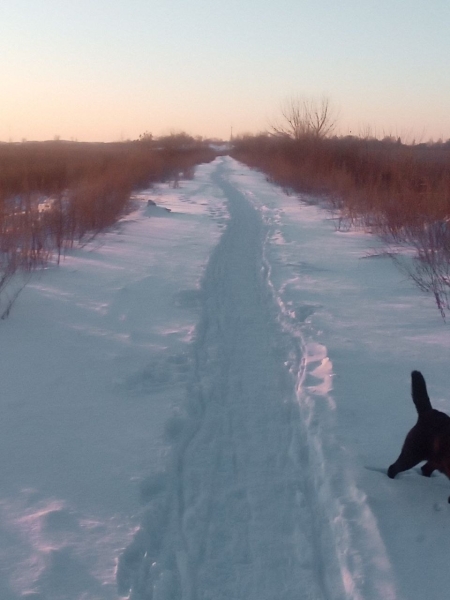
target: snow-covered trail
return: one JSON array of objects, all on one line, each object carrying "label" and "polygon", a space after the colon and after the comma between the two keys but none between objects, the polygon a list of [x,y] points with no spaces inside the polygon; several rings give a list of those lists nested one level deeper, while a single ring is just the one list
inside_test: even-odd
[{"label": "snow-covered trail", "polygon": [[118,596],[141,600],[442,600],[449,586],[448,481],[440,475],[425,479],[413,469],[392,481],[385,475],[416,415],[409,394],[411,369],[423,370],[434,406],[450,413],[447,378],[450,337],[431,298],[421,293],[397,271],[378,240],[363,232],[338,232],[331,214],[307,198],[290,197],[263,176],[226,156],[198,168],[194,179],[173,190],[167,183],[136,195],[135,209],[115,228],[82,248],[72,250],[57,268],[52,265],[31,280],[0,327],[0,600],[116,600]]},{"label": "snow-covered trail", "polygon": [[[145,517],[145,524],[123,559],[119,572],[119,582],[131,575],[128,571],[129,563],[139,575],[147,562],[153,580],[133,583],[134,597],[147,597],[140,587],[165,585],[168,577],[176,588],[157,597],[245,599],[326,597],[322,591],[321,557],[315,546],[310,511],[296,457],[297,449],[293,444],[298,423],[298,410],[294,403],[295,381],[290,377],[285,364],[288,358],[265,277],[262,259],[264,231],[260,216],[244,197],[222,177],[222,168],[218,168],[212,179],[226,194],[230,213],[229,225],[209,261],[202,287],[202,312],[193,347],[193,376],[189,388],[187,413],[177,432],[179,439],[175,447],[168,489],[158,491],[157,506],[163,500],[163,515],[152,506]],[[163,529],[159,543],[155,546],[155,522]],[[141,553],[140,565],[135,564],[135,552]]]},{"label": "snow-covered trail", "polygon": [[[360,598],[369,590],[374,598],[393,598],[388,568],[372,515],[354,485],[345,491],[345,504],[334,498],[323,454],[325,427],[314,425],[309,403],[326,401],[320,417],[326,421],[331,401],[328,397],[331,365],[321,344],[305,344],[300,325],[314,309],[309,303],[297,307],[297,315],[284,304],[271,279],[273,266],[268,256],[277,216],[267,205],[252,201],[252,192],[230,182],[236,163],[222,158],[210,178],[227,199],[229,214],[227,227],[208,262],[201,288],[201,314],[192,346],[192,369],[185,410],[172,423],[172,456],[165,470],[146,482],[148,507],[136,537],[121,557],[118,572],[119,590],[125,594],[131,589],[131,598],[184,599],[282,600]],[[352,534],[342,512],[351,510],[355,521],[367,520],[366,529],[371,529],[367,548],[379,565],[365,578],[360,563],[364,549],[352,549]],[[305,380],[310,376],[315,383],[305,397]],[[342,481],[348,484],[343,468],[336,465]],[[358,541],[364,543],[364,533],[360,531]]]},{"label": "snow-covered trail", "polygon": [[[194,346],[194,380],[190,393],[195,412],[201,411],[179,459],[179,514],[187,581],[182,586],[185,598],[298,598],[300,588],[320,598],[320,579],[314,571],[320,571],[320,557],[316,555],[307,512],[299,510],[301,481],[292,449],[294,431],[297,426],[296,409],[293,403],[293,384],[282,357],[287,358],[264,276],[262,257],[264,231],[260,216],[238,191],[221,177],[222,169],[218,169],[213,179],[224,192],[228,202],[230,217],[228,227],[210,260],[203,284],[203,309]],[[300,534],[306,538],[299,548],[295,540]]]}]

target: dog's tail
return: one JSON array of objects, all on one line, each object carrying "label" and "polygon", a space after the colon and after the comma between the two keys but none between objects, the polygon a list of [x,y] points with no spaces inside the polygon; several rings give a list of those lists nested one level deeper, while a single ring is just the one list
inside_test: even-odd
[{"label": "dog's tail", "polygon": [[412,398],[417,410],[419,416],[427,412],[428,411],[432,410],[431,403],[427,391],[425,380],[422,374],[418,371],[414,371],[411,373],[412,387]]}]

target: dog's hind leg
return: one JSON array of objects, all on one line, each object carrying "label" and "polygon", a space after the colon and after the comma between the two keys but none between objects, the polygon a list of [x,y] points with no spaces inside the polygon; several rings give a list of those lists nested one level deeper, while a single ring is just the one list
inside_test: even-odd
[{"label": "dog's hind leg", "polygon": [[389,468],[387,473],[390,478],[394,478],[399,473],[408,470],[412,468],[424,460],[423,454],[413,453],[405,453],[403,450],[399,457]]},{"label": "dog's hind leg", "polygon": [[387,473],[390,478],[394,478],[399,473],[411,469],[422,461],[427,460],[427,452],[424,446],[423,439],[423,432],[422,428],[418,423],[408,432],[399,457],[389,468]]},{"label": "dog's hind leg", "polygon": [[437,467],[430,461],[429,460],[426,464],[421,467],[422,476],[423,475],[427,477],[430,477]]}]

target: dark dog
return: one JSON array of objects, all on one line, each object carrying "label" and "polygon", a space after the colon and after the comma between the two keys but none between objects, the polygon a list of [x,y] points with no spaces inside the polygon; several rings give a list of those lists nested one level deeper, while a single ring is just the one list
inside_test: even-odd
[{"label": "dark dog", "polygon": [[450,417],[444,413],[432,408],[428,394],[425,381],[421,373],[414,370],[411,375],[412,379],[412,398],[418,413],[418,420],[416,424],[407,435],[399,457],[389,468],[387,473],[390,478],[394,478],[399,473],[410,469],[422,461],[428,461],[421,467],[422,475],[430,477],[434,470],[438,470],[450,478]]}]

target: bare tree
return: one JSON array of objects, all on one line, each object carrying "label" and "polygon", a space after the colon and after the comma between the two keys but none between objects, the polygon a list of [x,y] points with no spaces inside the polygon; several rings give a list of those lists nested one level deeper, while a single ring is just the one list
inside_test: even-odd
[{"label": "bare tree", "polygon": [[299,139],[305,137],[324,138],[331,134],[335,127],[337,122],[337,114],[328,97],[324,96],[319,100],[312,98],[307,98],[299,96],[292,96],[283,101],[280,108],[280,116],[276,122],[271,125],[272,132],[278,135],[289,137],[293,139]]}]

